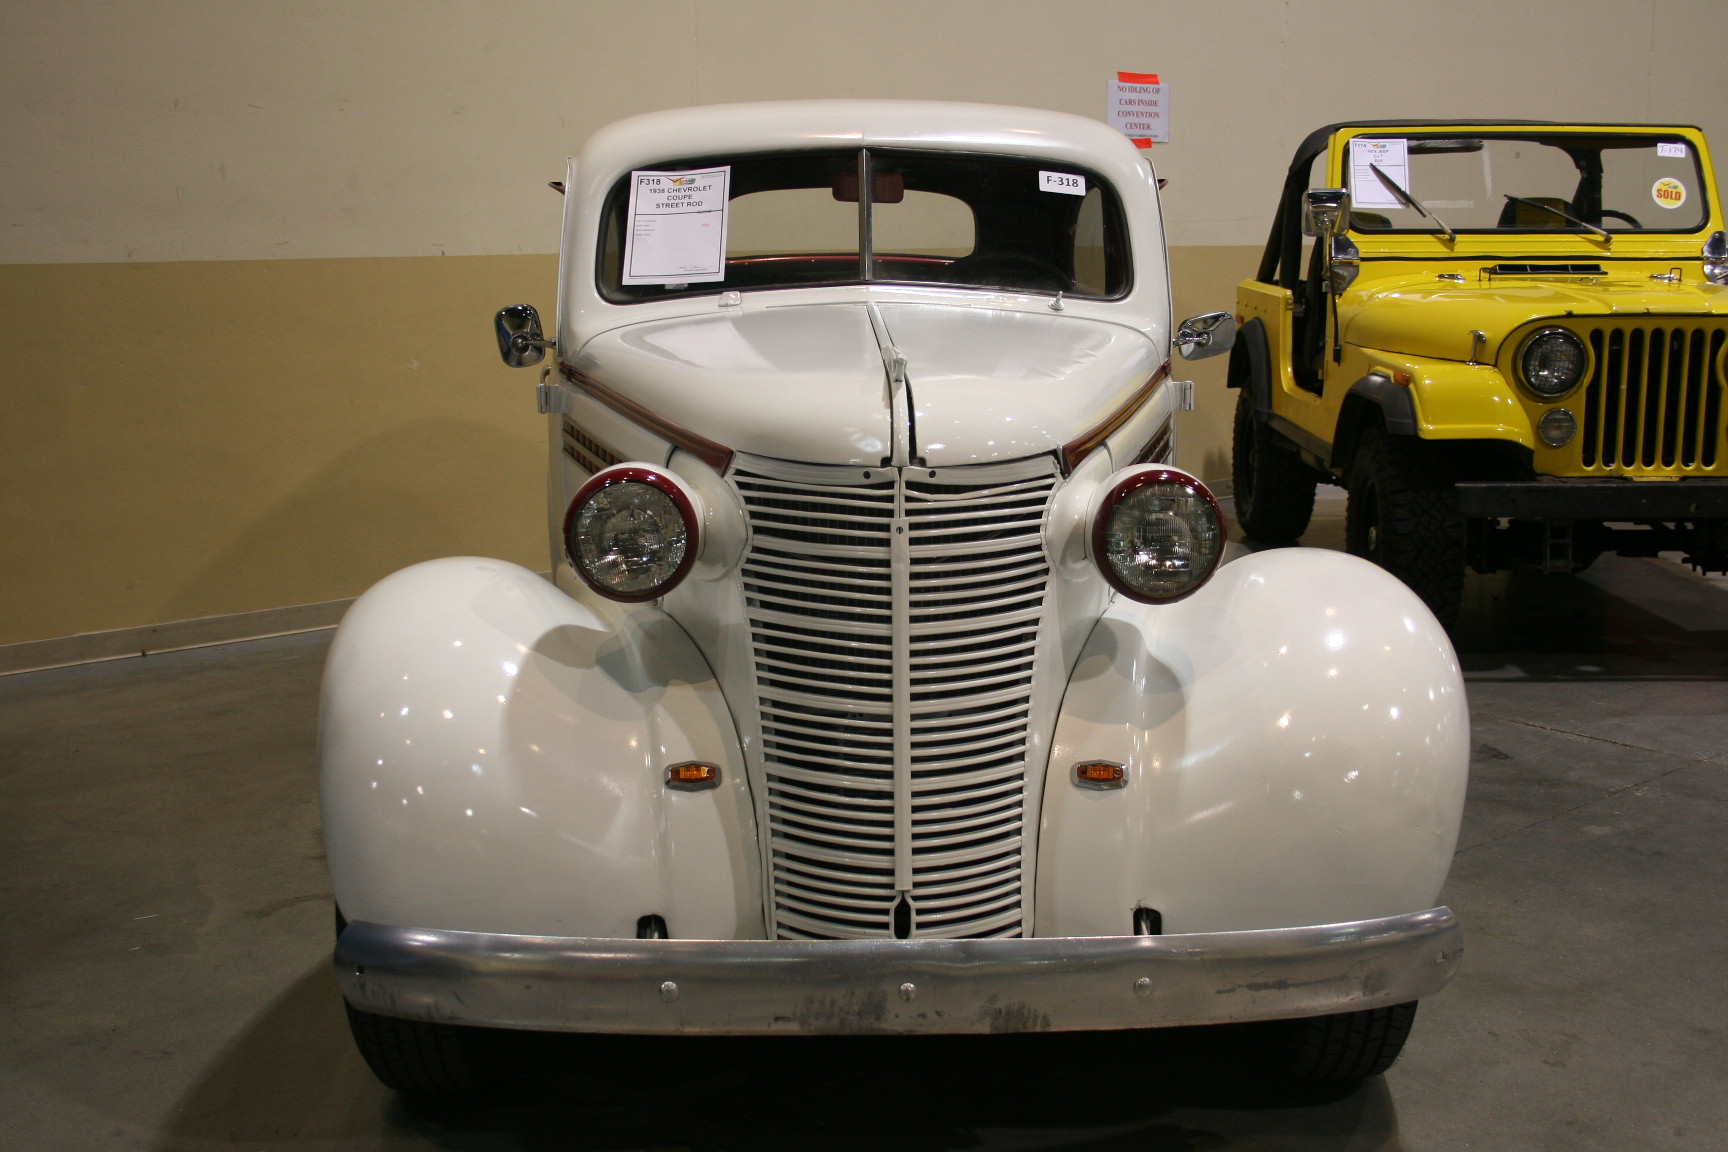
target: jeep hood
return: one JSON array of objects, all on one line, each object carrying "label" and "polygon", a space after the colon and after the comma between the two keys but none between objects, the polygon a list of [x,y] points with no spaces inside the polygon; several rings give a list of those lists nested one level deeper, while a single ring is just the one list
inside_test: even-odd
[{"label": "jeep hood", "polygon": [[[580,373],[666,421],[737,451],[773,458],[827,464],[878,465],[892,452],[892,411],[885,357],[865,303],[772,306],[642,323],[596,335],[572,362]],[[1151,339],[1131,328],[1079,317],[931,304],[879,304],[886,340],[904,359],[912,404],[912,454],[935,466],[981,463],[1052,452],[1108,419],[1163,364]]]},{"label": "jeep hood", "polygon": [[1728,313],[1728,288],[1704,282],[1664,284],[1641,275],[1584,279],[1520,279],[1502,276],[1480,284],[1436,285],[1431,278],[1392,284],[1366,294],[1354,307],[1340,307],[1345,340],[1354,345],[1416,356],[1463,361],[1470,359],[1473,329],[1487,335],[1487,355],[1492,357],[1506,338],[1528,323],[1568,316],[1712,315]]}]

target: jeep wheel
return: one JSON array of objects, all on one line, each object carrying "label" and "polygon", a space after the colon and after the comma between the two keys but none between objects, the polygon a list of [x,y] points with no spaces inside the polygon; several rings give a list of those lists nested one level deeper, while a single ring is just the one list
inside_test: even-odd
[{"label": "jeep wheel", "polygon": [[1279,444],[1277,434],[1255,417],[1252,400],[1246,388],[1239,392],[1233,424],[1233,484],[1237,519],[1248,537],[1269,543],[1292,543],[1305,532],[1311,519],[1318,476],[1299,459],[1294,452]]},{"label": "jeep wheel", "polygon": [[1446,464],[1432,446],[1414,438],[1390,435],[1373,423],[1364,432],[1349,473],[1346,530],[1347,551],[1382,566],[1416,592],[1448,630],[1455,624],[1461,605],[1465,554],[1463,521],[1456,511],[1456,496]]},{"label": "jeep wheel", "polygon": [[1273,1054],[1275,1070],[1287,1077],[1312,1082],[1350,1083],[1385,1072],[1398,1058],[1410,1033],[1417,1007],[1416,1001],[1387,1007],[1284,1022],[1279,1028]]}]

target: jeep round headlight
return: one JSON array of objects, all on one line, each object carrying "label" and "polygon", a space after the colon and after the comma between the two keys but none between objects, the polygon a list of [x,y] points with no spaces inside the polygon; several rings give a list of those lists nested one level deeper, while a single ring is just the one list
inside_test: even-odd
[{"label": "jeep round headlight", "polygon": [[1523,342],[1518,355],[1518,364],[1522,378],[1531,391],[1545,399],[1557,399],[1571,391],[1583,378],[1588,358],[1583,343],[1570,330],[1550,327],[1535,332]]},{"label": "jeep round headlight", "polygon": [[1107,582],[1123,595],[1146,603],[1178,600],[1199,588],[1215,570],[1226,540],[1223,519],[1215,499],[1203,484],[1182,472],[1159,468],[1133,470],[1109,486],[1093,523],[1092,555]]},{"label": "jeep round headlight", "polygon": [[598,472],[580,489],[565,518],[565,550],[577,574],[597,593],[617,601],[638,602],[656,599],[675,587],[690,569],[698,550],[698,519],[690,497],[671,476],[645,465],[621,464]]}]

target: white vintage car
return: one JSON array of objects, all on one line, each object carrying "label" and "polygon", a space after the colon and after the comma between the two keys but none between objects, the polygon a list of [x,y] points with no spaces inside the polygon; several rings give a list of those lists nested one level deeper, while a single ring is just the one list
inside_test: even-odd
[{"label": "white vintage car", "polygon": [[1347,1081],[1382,1071],[1402,1047],[1418,999],[1442,988],[1460,962],[1461,929],[1437,899],[1455,844],[1466,780],[1468,725],[1459,667],[1445,634],[1414,594],[1379,568],[1341,553],[1293,548],[1224,559],[1225,527],[1211,493],[1172,461],[1172,413],[1186,404],[1169,355],[1227,350],[1235,327],[1224,313],[1173,326],[1156,176],[1129,140],[1102,124],[1046,111],[956,104],[832,101],[710,107],[640,116],[599,131],[569,165],[555,340],[526,305],[499,314],[500,350],[517,365],[554,350],[538,390],[549,428],[552,580],[505,561],[464,556],[420,564],[383,579],[350,609],[329,653],[321,715],[322,806],[340,928],[333,961],[361,1051],[387,1085],[426,1092],[478,1085],[505,1065],[507,1029],[622,1034],[952,1033],[1119,1029],[1255,1021],[1288,1072]]}]

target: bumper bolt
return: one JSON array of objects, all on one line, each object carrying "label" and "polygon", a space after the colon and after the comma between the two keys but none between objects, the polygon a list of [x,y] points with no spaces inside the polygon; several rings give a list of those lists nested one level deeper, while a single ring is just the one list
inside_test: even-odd
[{"label": "bumper bolt", "polygon": [[670,981],[666,981],[661,984],[659,988],[659,995],[662,1000],[669,1003],[675,1001],[679,995],[679,989],[677,983]]},{"label": "bumper bolt", "polygon": [[915,998],[917,990],[915,984],[908,982],[899,986],[899,994],[902,999],[909,1002]]},{"label": "bumper bolt", "polygon": [[1147,977],[1142,977],[1137,979],[1133,987],[1134,992],[1136,996],[1143,999],[1150,996],[1152,989],[1152,981]]}]

